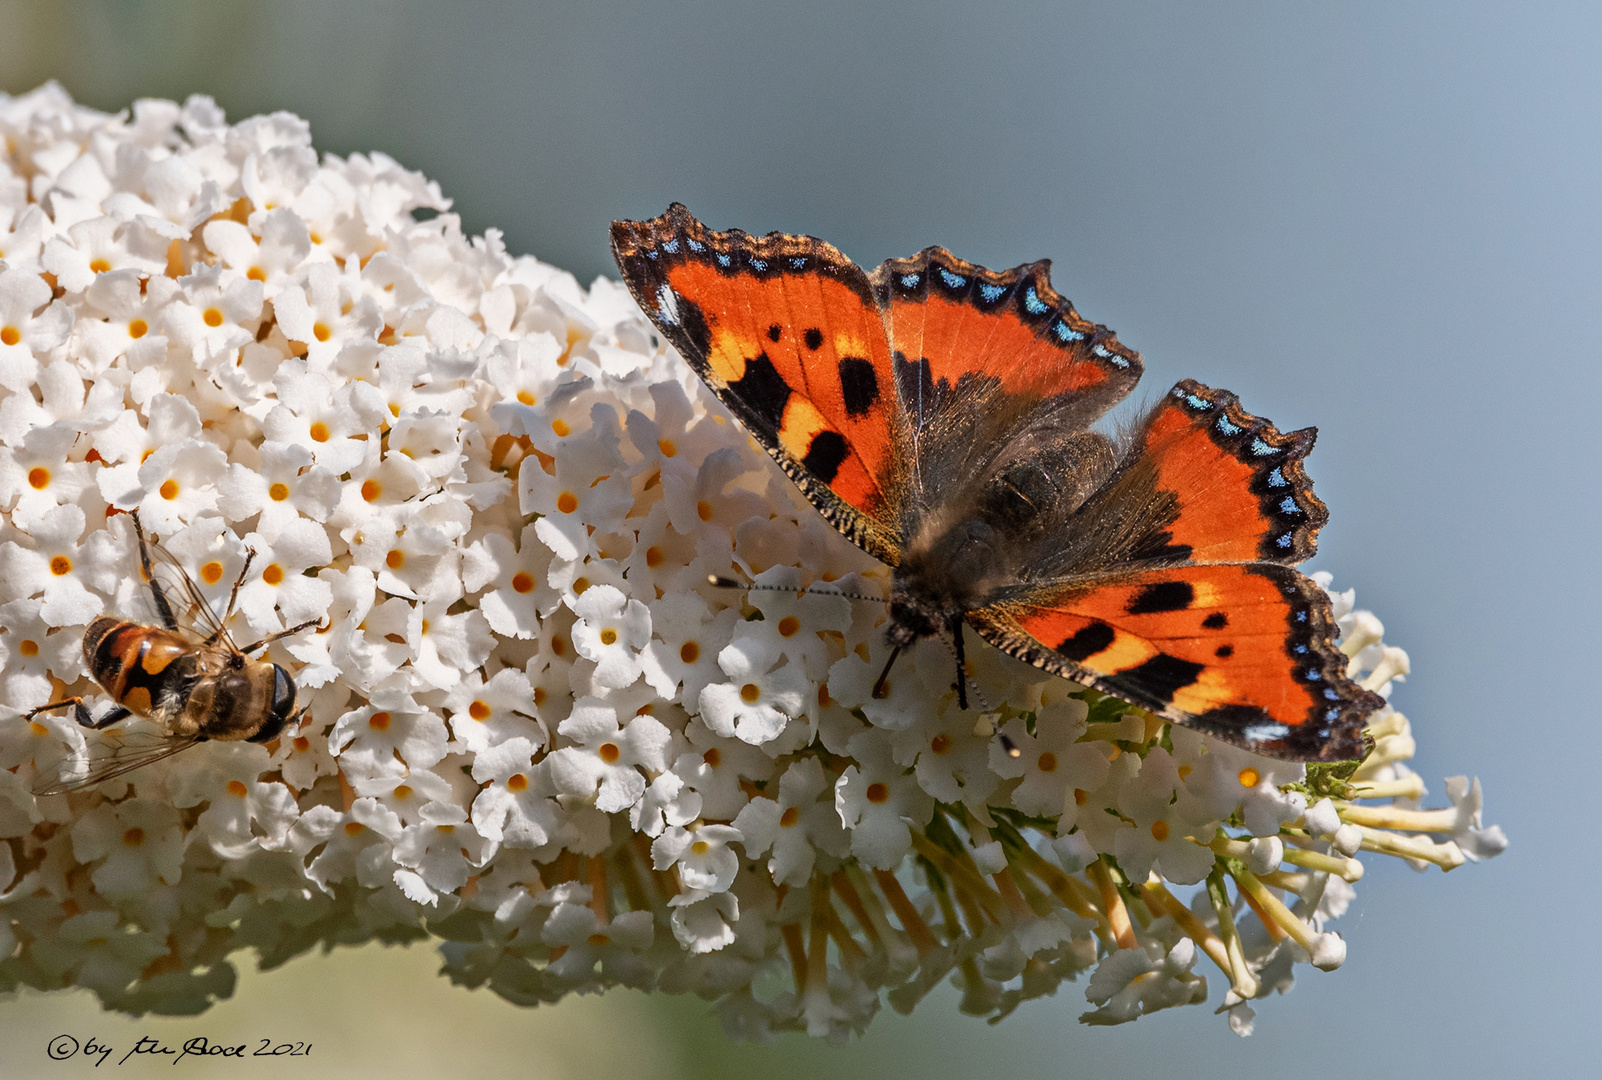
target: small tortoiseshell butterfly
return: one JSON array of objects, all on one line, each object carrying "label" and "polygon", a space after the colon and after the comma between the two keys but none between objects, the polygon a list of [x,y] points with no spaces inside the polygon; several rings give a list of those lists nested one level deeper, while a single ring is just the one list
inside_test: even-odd
[{"label": "small tortoiseshell butterfly", "polygon": [[1317,585],[1291,567],[1312,555],[1327,512],[1302,468],[1316,430],[1285,433],[1241,408],[1234,394],[1182,380],[1139,422],[1125,447],[1090,428],[1138,382],[1143,361],[1104,327],[1086,321],[1050,286],[1045,260],[998,273],[958,259],[937,246],[867,273],[826,242],[806,236],[710,231],[678,203],[653,221],[612,223],[611,246],[626,283],[643,310],[836,529],[893,569],[889,640],[898,649],[926,636],[950,633],[959,656],[958,694],[967,707],[961,664],[964,622],[1005,653],[1257,752],[1290,760],[1345,759],[1362,755],[1364,720],[1383,700],[1348,679],[1328,599]]}]

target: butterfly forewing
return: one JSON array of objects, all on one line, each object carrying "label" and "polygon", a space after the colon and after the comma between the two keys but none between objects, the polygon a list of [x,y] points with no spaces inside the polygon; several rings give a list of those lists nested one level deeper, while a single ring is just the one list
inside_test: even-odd
[{"label": "butterfly forewing", "polygon": [[904,436],[898,429],[889,352],[878,307],[864,272],[830,245],[810,237],[777,234],[756,238],[738,230],[719,233],[708,230],[676,203],[665,215],[647,222],[615,222],[612,231],[613,253],[636,300],[714,392],[837,527],[878,558],[894,564],[897,546],[892,531],[900,502]]}]

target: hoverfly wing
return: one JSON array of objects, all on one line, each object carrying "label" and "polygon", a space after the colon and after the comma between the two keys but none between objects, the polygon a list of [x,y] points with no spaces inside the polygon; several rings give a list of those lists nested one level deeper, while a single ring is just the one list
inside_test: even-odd
[{"label": "hoverfly wing", "polygon": [[89,743],[87,757],[64,757],[39,774],[32,789],[34,795],[41,797],[63,794],[92,787],[173,755],[204,740],[195,736],[173,736],[150,730],[128,730],[119,738],[103,738]]},{"label": "hoverfly wing", "polygon": [[[158,540],[148,540],[148,547],[151,558],[152,585],[160,587],[180,631],[193,635],[200,641],[216,643],[225,648],[232,648],[232,641],[224,629],[216,611],[187,570]],[[151,625],[162,625],[164,621],[152,597],[145,595],[142,600],[149,609]]]}]

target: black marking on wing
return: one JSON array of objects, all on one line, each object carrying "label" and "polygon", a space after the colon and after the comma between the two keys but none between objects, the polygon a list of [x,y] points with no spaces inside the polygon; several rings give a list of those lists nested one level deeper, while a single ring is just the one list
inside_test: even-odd
[{"label": "black marking on wing", "polygon": [[847,356],[839,359],[838,368],[844,403],[848,416],[865,416],[879,399],[880,391],[876,373],[870,361],[864,358]]},{"label": "black marking on wing", "polygon": [[747,360],[744,373],[740,379],[728,384],[728,391],[736,400],[746,407],[748,419],[761,434],[770,440],[776,439],[786,406],[792,391],[766,354],[762,353],[755,358]]},{"label": "black marking on wing", "polygon": [[1097,621],[1087,625],[1057,646],[1057,652],[1077,663],[1101,651],[1114,641],[1116,633],[1112,627],[1105,623]]},{"label": "black marking on wing", "polygon": [[1131,615],[1157,613],[1188,609],[1195,600],[1195,589],[1189,581],[1168,581],[1146,586],[1126,605],[1126,612]]}]

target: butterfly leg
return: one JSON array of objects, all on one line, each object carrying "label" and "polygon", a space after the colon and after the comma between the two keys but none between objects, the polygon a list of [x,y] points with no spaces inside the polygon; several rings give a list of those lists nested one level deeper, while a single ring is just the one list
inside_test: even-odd
[{"label": "butterfly leg", "polygon": [[963,632],[964,615],[959,612],[951,614],[949,626],[953,636],[957,671],[955,686],[958,694],[959,709],[966,710],[968,706],[966,688],[967,680]]},{"label": "butterfly leg", "polygon": [[166,629],[178,630],[177,622],[165,593],[154,574],[146,538],[137,510],[132,510],[130,514],[137,537],[144,578],[150,587],[156,609],[161,618]]},{"label": "butterfly leg", "polygon": [[318,625],[321,620],[314,619],[274,633],[267,637],[242,648],[241,652],[248,655],[280,639],[291,636],[305,629]]},{"label": "butterfly leg", "polygon": [[892,666],[902,650],[903,646],[898,644],[894,646],[885,666],[875,683],[871,692],[874,698],[879,699],[883,697],[885,692],[885,685]]}]

